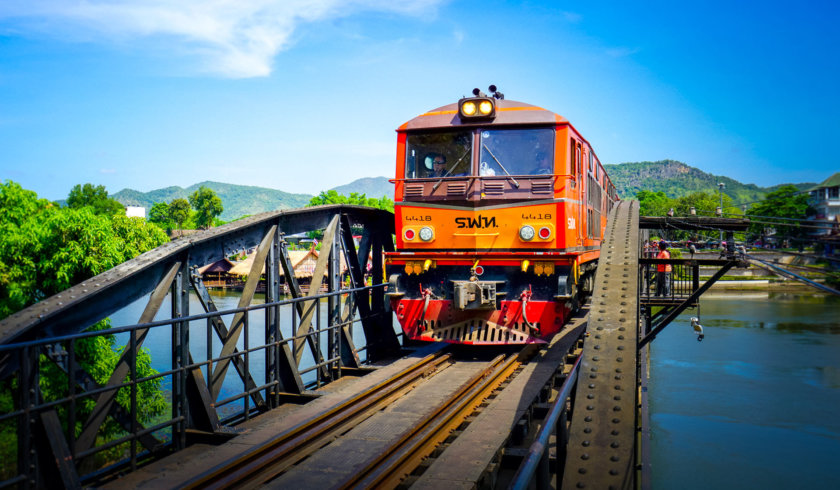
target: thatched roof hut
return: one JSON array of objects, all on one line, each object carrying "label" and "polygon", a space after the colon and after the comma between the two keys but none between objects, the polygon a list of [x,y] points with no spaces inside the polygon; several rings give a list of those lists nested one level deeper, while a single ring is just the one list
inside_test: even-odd
[{"label": "thatched roof hut", "polygon": [[224,258],[220,260],[204,266],[198,269],[198,273],[202,276],[206,274],[216,274],[227,273],[236,265],[228,259]]},{"label": "thatched roof hut", "polygon": [[[295,273],[295,277],[299,279],[312,277],[319,254],[317,251],[311,249],[302,251],[289,251],[289,258]],[[230,269],[229,273],[234,275],[243,276],[250,274],[254,259],[254,253],[242,261],[237,263]],[[346,262],[342,253],[342,273],[347,270]],[[261,274],[265,272],[264,265],[261,270]],[[281,267],[280,276],[284,274]]]}]

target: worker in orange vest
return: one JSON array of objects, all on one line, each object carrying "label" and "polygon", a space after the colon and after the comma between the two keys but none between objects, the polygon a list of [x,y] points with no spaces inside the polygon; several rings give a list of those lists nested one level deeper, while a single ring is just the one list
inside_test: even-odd
[{"label": "worker in orange vest", "polygon": [[[657,264],[657,275],[656,296],[670,296],[670,279],[672,268],[670,264]],[[659,252],[656,257],[658,259],[670,259],[671,257],[666,242],[663,240],[659,242]]]}]

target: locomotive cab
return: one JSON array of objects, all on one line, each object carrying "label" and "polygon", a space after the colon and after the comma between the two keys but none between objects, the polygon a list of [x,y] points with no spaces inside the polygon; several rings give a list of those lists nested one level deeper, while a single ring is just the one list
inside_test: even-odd
[{"label": "locomotive cab", "polygon": [[477,94],[419,116],[399,127],[395,187],[396,251],[385,254],[391,304],[404,331],[411,339],[465,343],[541,343],[560,330],[588,285],[597,260],[606,213],[614,199],[614,190],[587,143],[563,117],[536,106]]}]

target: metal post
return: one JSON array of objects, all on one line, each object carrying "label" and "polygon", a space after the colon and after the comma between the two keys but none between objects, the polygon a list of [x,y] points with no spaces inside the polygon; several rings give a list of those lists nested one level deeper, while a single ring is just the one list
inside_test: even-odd
[{"label": "metal post", "polygon": [[[328,358],[333,359],[339,356],[340,341],[339,334],[340,298],[339,294],[341,286],[341,264],[340,241],[342,224],[339,219],[335,234],[336,239],[333,240],[329,251],[330,257],[328,268],[328,289],[331,294],[328,298]],[[336,379],[340,374],[340,358],[331,369],[332,379]]]},{"label": "metal post", "polygon": [[35,402],[38,384],[37,375],[37,352],[34,347],[22,347],[21,354],[18,389],[19,395],[18,403],[22,413],[18,419],[18,474],[27,476],[25,480],[21,482],[21,488],[38,488],[37,467],[32,437],[34,422],[34,413],[31,409]]},{"label": "metal post", "polygon": [[172,350],[172,367],[174,371],[172,383],[172,418],[184,418],[173,426],[173,442],[178,450],[186,448],[186,430],[188,425],[186,419],[189,413],[186,394],[186,371],[184,367],[188,364],[189,355],[188,344],[188,333],[189,329],[188,322],[173,320],[189,316],[189,295],[187,285],[189,274],[188,261],[184,260],[181,267],[172,283],[171,290],[171,318],[173,319],[171,340]]},{"label": "metal post", "polygon": [[[131,432],[132,434],[136,434],[138,430],[137,384],[137,329],[132,329],[130,333],[130,347],[131,351],[129,380],[131,384],[130,389]],[[130,444],[130,459],[131,471],[136,471],[137,467],[137,437],[132,437]]]},{"label": "metal post", "polygon": [[[270,306],[265,309],[265,343],[267,347],[265,353],[265,378],[267,387],[264,395],[268,401],[270,407],[275,408],[279,403],[279,376],[277,368],[277,358],[279,354],[279,347],[277,343],[279,328],[279,306]],[[267,304],[278,302],[280,295],[279,272],[277,259],[280,252],[280,242],[282,233],[278,232],[275,234],[271,248],[266,259],[265,290]],[[276,396],[271,396],[272,391]]]},{"label": "metal post", "polygon": [[[718,183],[719,188],[720,206],[721,213],[723,213],[723,190],[726,184],[722,183]],[[723,230],[720,230],[720,242],[724,241],[723,240]]]}]

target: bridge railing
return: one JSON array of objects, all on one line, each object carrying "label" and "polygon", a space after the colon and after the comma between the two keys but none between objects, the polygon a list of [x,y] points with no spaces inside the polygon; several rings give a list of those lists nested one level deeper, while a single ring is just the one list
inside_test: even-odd
[{"label": "bridge railing", "polygon": [[[0,487],[32,488],[94,484],[155,457],[187,447],[192,441],[221,442],[235,435],[238,422],[287,402],[300,403],[315,396],[308,389],[333,380],[349,371],[359,373],[363,358],[377,359],[399,352],[400,344],[384,301],[383,252],[393,250],[393,214],[354,206],[338,205],[265,213],[168,243],[0,321]],[[235,309],[220,311],[197,269],[201,266],[254,247],[254,260]],[[313,230],[323,230],[323,238],[308,292],[298,285],[283,236]],[[126,306],[145,299],[146,305],[136,325],[112,328],[107,318]],[[264,285],[264,305],[254,298],[259,285]],[[282,299],[284,281],[293,299]],[[366,287],[366,270],[377,283]],[[204,312],[190,316],[191,307]],[[365,346],[354,346],[363,335]],[[344,277],[351,285],[342,290]],[[318,294],[323,284],[329,292]],[[357,244],[353,233],[362,235]]]},{"label": "bridge railing", "polygon": [[[215,392],[213,369],[224,363],[239,362],[251,382],[230,383],[230,378],[217,381],[224,385],[219,390],[224,397],[212,403],[220,417],[216,434],[236,435],[232,424],[250,418],[266,404],[276,406],[283,402],[307,399],[306,392],[295,394],[284,391],[282,378],[291,374],[282,361],[285,353],[292,353],[296,342],[311,342],[321,355],[318,363],[310,354],[297,371],[307,389],[339,378],[344,370],[355,371],[359,364],[347,356],[363,356],[368,347],[367,342],[356,349],[352,342],[365,334],[359,328],[363,319],[357,314],[342,318],[335,312],[353,304],[361,293],[384,288],[384,284],[370,286],[216,312],[0,346],[0,355],[15,357],[20,367],[18,376],[4,387],[8,403],[0,414],[0,429],[18,440],[5,440],[6,445],[14,445],[44,435],[71,461],[100,461],[120,459],[116,464],[90,472],[81,482],[115,470],[133,468],[152,455],[173,450],[173,440],[190,437],[188,419],[200,407],[185,408],[193,401],[187,395],[191,376],[209,379],[208,392]],[[130,359],[128,375],[118,384],[101,387],[89,382],[87,374],[78,369],[79,357],[94,344],[115,338],[127,340],[124,353]],[[124,428],[117,434],[87,449],[77,448],[79,413],[96,399],[109,393],[116,397],[116,417]],[[243,315],[243,336],[234,353],[223,354],[218,342],[213,342],[213,322],[237,314]],[[27,475],[16,472],[19,466],[28,467],[35,464],[30,451],[14,451],[3,463],[1,487],[24,483]],[[141,397],[149,395],[149,390],[159,392],[157,403],[163,401],[171,408],[150,422],[142,413]],[[152,352],[137,345],[143,336],[172,336],[172,352]],[[311,329],[303,335],[293,335],[297,323],[295,310],[298,305],[315,310]],[[171,358],[170,369],[142,373],[138,366],[146,355],[153,357],[164,356]],[[271,337],[268,320],[284,314],[290,319],[281,323],[288,334]],[[66,370],[55,370],[47,357],[64,366]],[[334,311],[324,311],[324,303],[332,303]],[[194,353],[203,352],[203,356],[193,360],[190,347]],[[52,434],[35,434],[39,430],[51,430]],[[83,467],[96,468],[101,464],[91,463]],[[262,325],[251,323],[255,316]]]},{"label": "bridge railing", "polygon": [[[671,259],[649,259],[641,258],[639,262],[640,271],[639,278],[640,282],[639,287],[640,300],[647,303],[661,301],[670,302],[687,299],[700,287],[699,264],[697,260]],[[671,270],[663,276],[658,275],[658,269],[667,267]],[[667,284],[660,284],[660,280],[667,281]]]}]

